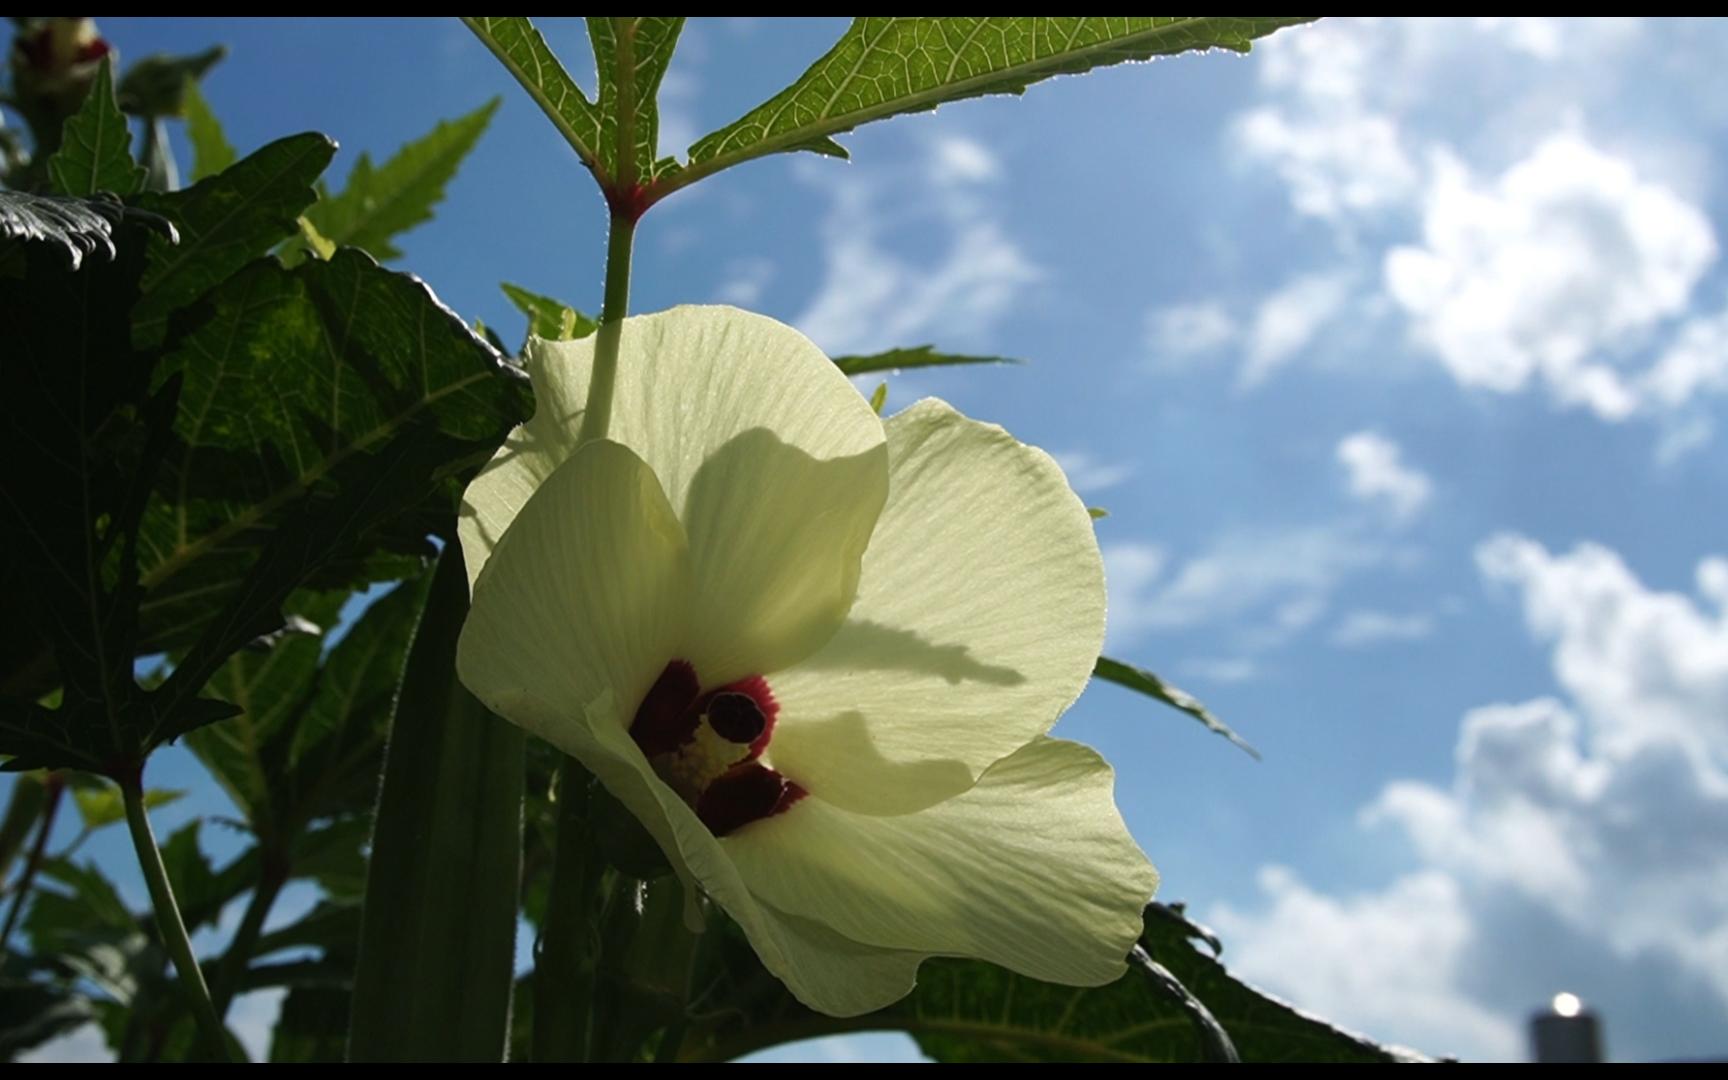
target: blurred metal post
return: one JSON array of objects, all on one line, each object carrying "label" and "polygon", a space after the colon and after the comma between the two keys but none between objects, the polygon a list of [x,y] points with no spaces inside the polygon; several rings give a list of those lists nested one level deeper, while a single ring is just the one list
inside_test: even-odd
[{"label": "blurred metal post", "polygon": [[1555,995],[1548,1007],[1532,1015],[1529,1025],[1532,1057],[1536,1063],[1600,1063],[1604,1058],[1599,1018],[1574,994],[1564,992]]}]

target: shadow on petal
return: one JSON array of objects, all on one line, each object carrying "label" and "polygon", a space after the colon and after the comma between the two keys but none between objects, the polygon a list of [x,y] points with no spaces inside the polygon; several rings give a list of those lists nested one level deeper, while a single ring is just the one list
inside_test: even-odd
[{"label": "shadow on petal", "polygon": [[969,681],[998,686],[1016,686],[1025,682],[1025,676],[1013,668],[987,664],[972,657],[969,646],[957,644],[935,644],[914,632],[861,620],[848,620],[824,649],[804,662],[804,666],[817,670],[879,670],[938,676],[951,685]]},{"label": "shadow on petal", "polygon": [[[797,719],[797,737],[786,742],[782,752],[773,756],[773,766],[808,790],[811,796],[845,809],[874,816],[914,813],[971,789],[975,781],[966,763],[945,758],[902,762],[893,761],[882,754],[863,713],[852,709],[824,719],[804,718]],[[798,766],[806,751],[813,749],[826,759],[846,762],[845,781],[808,785],[800,778]],[[833,777],[833,770],[822,770]]]},{"label": "shadow on petal", "polygon": [[688,655],[707,686],[784,669],[822,648],[842,624],[856,594],[864,552],[887,495],[886,447],[878,445],[856,455],[819,460],[765,428],[752,428],[732,438],[698,466],[680,515],[690,539],[695,585],[691,626],[694,637]]}]

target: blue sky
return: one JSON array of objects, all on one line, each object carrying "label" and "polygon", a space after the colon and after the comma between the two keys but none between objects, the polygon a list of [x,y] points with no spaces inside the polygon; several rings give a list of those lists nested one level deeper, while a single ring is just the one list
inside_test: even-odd
[{"label": "blue sky", "polygon": [[[1728,1051],[1728,541],[1723,539],[1728,375],[1728,183],[1718,164],[1728,137],[1728,23],[1459,18],[1330,22],[1278,35],[1249,56],[1188,56],[1041,84],[1022,98],[968,102],[846,136],[853,163],[784,156],[727,172],[657,207],[639,237],[633,309],[729,301],[796,323],[833,354],[923,343],[1022,358],[1025,366],[891,378],[890,409],[932,393],[1057,454],[1086,498],[1112,512],[1098,527],[1111,575],[1111,652],[1159,671],[1201,697],[1264,752],[1258,764],[1192,724],[1108,686],[1089,691],[1059,731],[1097,746],[1117,765],[1123,814],[1164,875],[1163,892],[1221,928],[1234,966],[1304,1005],[1379,1037],[1472,1058],[1521,1057],[1523,1014],[1562,988],[1598,1005],[1615,1056],[1662,1057]],[[604,213],[590,181],[532,104],[456,21],[108,20],[100,25],[127,57],[229,43],[206,93],[242,151],[294,130],[320,129],[342,143],[336,174],[498,94],[504,106],[433,221],[405,239],[403,261],[464,316],[519,334],[501,279],[597,308]],[[669,150],[725,123],[793,79],[845,26],[834,20],[693,20],[661,96]],[[580,21],[549,20],[545,31],[580,80],[588,75]],[[905,1056],[902,1040],[852,1038],[808,1051],[819,1056]],[[93,849],[122,879],[136,878],[117,836]],[[204,797],[160,812],[162,827],[222,808]],[[184,759],[154,765],[157,783],[192,781]]]}]

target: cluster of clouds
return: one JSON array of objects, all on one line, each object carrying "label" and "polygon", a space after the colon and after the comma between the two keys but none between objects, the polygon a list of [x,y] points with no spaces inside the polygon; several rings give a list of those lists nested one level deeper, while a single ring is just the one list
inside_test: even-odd
[{"label": "cluster of clouds", "polygon": [[[1238,117],[1230,138],[1243,163],[1278,177],[1295,218],[1324,240],[1322,257],[1252,303],[1212,300],[1161,307],[1149,315],[1148,341],[1168,370],[1234,356],[1242,390],[1335,343],[1327,337],[1347,321],[1372,318],[1463,388],[1490,396],[1540,392],[1556,406],[1614,423],[1645,419],[1659,431],[1658,462],[1696,451],[1712,440],[1714,398],[1728,391],[1728,314],[1718,290],[1720,248],[1693,150],[1614,117],[1626,80],[1657,71],[1658,30],[1622,20],[1335,20],[1275,38],[1258,48],[1263,99]],[[1207,915],[1228,941],[1233,968],[1325,1015],[1383,1038],[1481,1060],[1524,1057],[1523,1011],[1560,989],[1580,990],[1608,1016],[1610,1051],[1631,1058],[1723,1053],[1728,1009],[1728,562],[1720,554],[1701,558],[1689,588],[1648,583],[1613,549],[1587,541],[1562,551],[1509,531],[1476,546],[1475,568],[1490,593],[1516,602],[1532,639],[1547,651],[1553,693],[1486,703],[1462,715],[1450,780],[1393,780],[1359,810],[1361,844],[1407,867],[1378,886],[1332,889],[1280,864],[1261,867],[1257,901],[1214,905]],[[1227,537],[1183,562],[1147,545],[1120,545],[1112,563],[1112,614],[1125,613],[1128,635],[1196,625],[1204,611],[1248,626],[1329,626],[1327,641],[1339,648],[1385,647],[1429,638],[1447,611],[1346,611],[1328,622],[1314,616],[1352,575],[1398,565],[1398,543],[1445,492],[1384,430],[1361,429],[1335,443],[1336,462],[1359,511],[1322,526]]]},{"label": "cluster of clouds", "polygon": [[[1002,180],[1002,168],[995,154],[983,144],[960,133],[940,132],[928,136],[911,159],[836,170],[831,162],[800,161],[798,172],[832,201],[822,224],[823,270],[814,294],[793,322],[832,355],[873,352],[931,340],[937,328],[946,347],[960,347],[981,340],[1045,274],[1011,235],[991,191]],[[910,256],[901,240],[912,235],[938,246],[934,255]]]},{"label": "cluster of clouds", "polygon": [[1276,36],[1257,50],[1264,99],[1236,118],[1231,141],[1247,168],[1279,177],[1296,214],[1331,228],[1334,250],[1327,265],[1300,271],[1242,312],[1216,304],[1181,304],[1151,314],[1151,347],[1163,363],[1207,354],[1240,356],[1240,383],[1251,388],[1319,341],[1345,312],[1392,319],[1419,355],[1429,357],[1463,387],[1500,395],[1542,387],[1559,407],[1585,409],[1608,422],[1653,417],[1666,432],[1666,456],[1696,449],[1710,438],[1703,401],[1728,389],[1728,312],[1706,282],[1721,253],[1688,152],[1639,129],[1592,131],[1579,106],[1614,90],[1614,71],[1652,65],[1664,47],[1647,28],[1629,20],[1339,19]]},{"label": "cluster of clouds", "polygon": [[[1305,523],[1229,529],[1181,558],[1156,543],[1114,539],[1103,547],[1110,598],[1109,647],[1129,650],[1152,634],[1172,635],[1205,627],[1235,627],[1238,631],[1232,656],[1188,657],[1181,665],[1187,675],[1215,682],[1240,682],[1263,676],[1266,656],[1297,641],[1307,632],[1330,624],[1327,640],[1336,647],[1359,649],[1420,641],[1434,633],[1438,611],[1390,611],[1362,607],[1334,613],[1336,593],[1363,574],[1408,571],[1422,562],[1422,550],[1405,539],[1406,530],[1430,507],[1436,483],[1424,469],[1408,460],[1401,445],[1381,432],[1365,428],[1340,437],[1333,451],[1344,501],[1330,515]],[[1103,474],[1104,467],[1086,455],[1072,459],[1086,467],[1076,475],[1084,479]]]},{"label": "cluster of clouds", "polygon": [[[1549,645],[1559,695],[1483,705],[1463,717],[1452,783],[1390,782],[1360,814],[1362,829],[1393,832],[1417,866],[1381,888],[1337,895],[1305,883],[1287,867],[1263,868],[1259,908],[1219,905],[1210,914],[1232,945],[1238,969],[1340,1020],[1388,1038],[1477,1058],[1516,1059],[1524,1049],[1515,1021],[1521,1009],[1564,987],[1599,1000],[1628,1057],[1722,1051],[1710,1041],[1728,1015],[1728,722],[1728,559],[1713,555],[1698,563],[1694,592],[1664,591],[1643,583],[1614,551],[1589,543],[1559,554],[1523,536],[1502,533],[1480,544],[1475,555],[1483,578],[1517,599],[1532,635]],[[1540,980],[1571,975],[1576,985],[1544,985]],[[1676,1011],[1675,1000],[1689,1000],[1695,1016]]]}]

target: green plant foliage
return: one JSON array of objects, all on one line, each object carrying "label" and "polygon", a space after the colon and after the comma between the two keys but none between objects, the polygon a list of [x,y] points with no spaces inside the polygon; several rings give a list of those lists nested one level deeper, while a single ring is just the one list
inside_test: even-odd
[{"label": "green plant foliage", "polygon": [[834,47],[787,89],[731,124],[699,140],[690,148],[688,166],[664,187],[675,188],[744,161],[776,152],[804,150],[844,158],[848,154],[832,137],[869,122],[982,95],[1023,92],[1031,84],[1057,75],[1078,73],[1102,66],[1209,48],[1247,51],[1253,40],[1308,18],[1141,17],[871,17],[856,19]]},{"label": "green plant foliage", "polygon": [[[299,586],[335,587],[399,576],[412,564],[375,559],[382,551],[423,559],[431,524],[455,508],[461,472],[481,464],[527,410],[520,379],[416,278],[382,269],[359,250],[343,249],[329,262],[312,260],[289,271],[269,260],[254,263],[213,292],[204,304],[208,316],[167,355],[160,378],[184,381],[175,435],[158,492],[145,515],[142,549],[145,639],[155,648],[174,649],[215,625],[218,661],[248,639],[275,628],[273,607]],[[224,599],[234,614],[217,616]]]},{"label": "green plant foliage", "polygon": [[0,189],[0,252],[15,242],[31,241],[58,245],[64,252],[71,270],[78,270],[86,256],[99,253],[110,259],[115,253],[112,237],[113,225],[124,212],[124,207],[115,199],[99,197],[83,198],[39,195]]},{"label": "green plant foliage", "polygon": [[939,353],[932,345],[893,349],[874,354],[836,357],[834,362],[848,377],[887,371],[944,366],[986,364],[1016,364],[1020,361],[1001,357],[975,356]]},{"label": "green plant foliage", "polygon": [[[914,1035],[924,1053],[944,1063],[1051,1062],[1155,1063],[1205,1061],[1214,1057],[1188,1005],[1138,963],[1114,983],[1094,988],[1063,987],[1039,982],[980,961],[930,960],[921,968],[917,990],[897,1005],[866,1017],[838,1020],[808,1012],[762,969],[741,937],[727,927],[710,931],[722,936],[709,967],[699,974],[698,990],[738,1003],[738,1013],[690,1029],[677,1055],[683,1060],[726,1060],[777,1043],[844,1031],[899,1030]],[[1309,1016],[1232,977],[1217,958],[1217,938],[1184,918],[1179,908],[1156,904],[1148,908],[1140,948],[1195,1000],[1202,1001],[1246,1062],[1368,1063],[1413,1060],[1415,1055],[1386,1048]]]},{"label": "green plant foliage", "polygon": [[1259,752],[1219,719],[1192,695],[1166,682],[1150,670],[1106,657],[1100,657],[1095,667],[1094,676],[1152,698],[1187,714],[1257,759]]},{"label": "green plant foliage", "polygon": [[137,192],[143,183],[144,171],[133,160],[130,150],[130,134],[126,119],[115,100],[110,60],[104,60],[78,113],[66,122],[61,145],[47,164],[48,175],[56,194],[88,197],[103,191],[123,196]]},{"label": "green plant foliage", "polygon": [[125,113],[147,117],[178,117],[186,115],[188,99],[200,79],[218,62],[226,56],[226,47],[218,45],[197,54],[186,56],[152,55],[132,64],[117,86],[118,105]]},{"label": "green plant foliage", "polygon": [[657,159],[658,131],[657,93],[673,54],[685,19],[681,17],[589,17],[587,23],[599,79],[597,110],[600,118],[599,147],[601,161],[609,175],[624,183],[645,184],[678,167],[671,159]]},{"label": "green plant foliage", "polygon": [[163,337],[169,315],[187,305],[272,248],[284,234],[294,232],[297,216],[317,198],[312,185],[330,162],[336,145],[322,135],[306,133],[275,141],[219,173],[180,191],[142,195],[140,204],[176,223],[180,233],[178,244],[153,239],[141,287],[144,294],[132,314],[138,338],[155,342]]},{"label": "green plant foliage", "polygon": [[237,157],[235,150],[228,141],[219,122],[199,88],[197,82],[186,85],[183,114],[186,124],[186,134],[192,150],[192,164],[189,175],[193,182],[218,174],[233,164]]},{"label": "green plant foliage", "polygon": [[498,1061],[507,1049],[521,858],[525,734],[490,714],[459,682],[455,672],[456,645],[468,604],[468,584],[458,544],[446,544],[401,682],[379,800],[354,987],[348,1056],[355,1061]]},{"label": "green plant foliage", "polygon": [[500,287],[506,296],[529,320],[528,334],[550,340],[568,340],[586,337],[597,329],[595,321],[559,301],[510,283],[501,283]]},{"label": "green plant foliage", "polygon": [[390,241],[432,218],[434,207],[443,200],[445,188],[487,127],[501,102],[497,99],[454,121],[440,121],[429,134],[405,145],[378,167],[364,151],[357,159],[340,194],[321,189],[319,200],[306,211],[306,217],[318,234],[333,244],[360,247],[383,262],[401,257],[401,253]]}]

